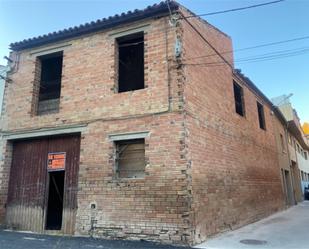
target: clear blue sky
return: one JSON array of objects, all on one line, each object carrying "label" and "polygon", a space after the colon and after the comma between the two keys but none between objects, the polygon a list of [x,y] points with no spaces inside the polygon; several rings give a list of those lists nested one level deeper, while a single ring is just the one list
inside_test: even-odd
[{"label": "clear blue sky", "polygon": [[[21,40],[98,19],[137,8],[142,8],[159,1],[149,0],[116,0],[86,1],[75,0],[59,1],[28,1],[0,0],[0,64],[4,64],[3,56],[9,53],[8,47],[9,43]],[[235,49],[305,36],[309,36],[309,0],[286,0],[285,2],[253,9],[206,17],[205,19],[232,37]],[[251,63],[236,63],[237,67],[241,69],[269,98],[284,94],[294,93],[291,100],[302,121],[309,121],[309,50],[300,55],[273,60]],[[271,1],[269,0],[182,0],[178,1],[197,14],[239,7]],[[309,38],[298,42],[294,42],[235,53],[235,61],[245,57],[258,56],[276,51],[303,48],[309,48]]]}]

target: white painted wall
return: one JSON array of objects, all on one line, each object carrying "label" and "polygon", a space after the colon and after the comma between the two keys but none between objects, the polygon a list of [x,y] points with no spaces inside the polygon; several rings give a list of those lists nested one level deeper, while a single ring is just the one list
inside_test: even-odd
[{"label": "white painted wall", "polygon": [[[297,157],[298,164],[299,170],[304,172],[308,174],[309,174],[309,155],[307,150],[307,161],[304,157],[304,156],[297,151],[296,153]],[[303,178],[301,182],[302,186],[302,190],[304,193],[304,187],[309,185],[309,180],[303,180]]]}]

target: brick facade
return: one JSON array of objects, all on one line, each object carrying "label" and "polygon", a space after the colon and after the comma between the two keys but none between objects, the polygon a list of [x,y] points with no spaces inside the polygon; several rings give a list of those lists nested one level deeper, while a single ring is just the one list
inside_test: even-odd
[{"label": "brick facade", "polygon": [[[13,84],[7,83],[5,92],[6,114],[4,130],[11,133],[36,131],[43,128],[58,128],[83,124],[87,128],[81,134],[80,164],[78,178],[79,185],[77,196],[78,205],[75,228],[75,234],[114,238],[154,240],[169,243],[193,244],[203,241],[210,235],[249,223],[283,208],[284,199],[280,182],[280,173],[272,114],[269,105],[242,81],[237,79],[244,89],[246,116],[241,118],[234,110],[233,83],[233,72],[227,65],[213,66],[196,66],[189,63],[212,63],[219,60],[218,56],[189,60],[190,58],[215,53],[183,19],[175,25],[170,25],[169,18],[165,17],[148,19],[45,46],[20,51],[18,70],[10,74]],[[115,87],[117,76],[115,62],[115,41],[113,34],[145,26],[145,89],[117,94]],[[33,110],[37,92],[37,56],[44,50],[52,49],[63,46],[63,60],[62,83],[59,113],[37,116]],[[140,132],[150,132],[145,139],[146,175],[143,179],[115,179],[114,172],[113,143],[108,139],[109,134]],[[207,23],[197,19],[189,19],[219,52],[232,50],[231,39]],[[2,222],[4,220],[8,173],[10,168],[11,142],[7,141],[6,153],[0,165],[1,174],[0,213]],[[267,131],[259,129],[256,106],[257,99],[264,105]],[[176,59],[174,51],[176,38],[182,43],[182,55]],[[225,58],[233,65],[232,54],[226,54]],[[185,16],[188,10],[182,9]]]},{"label": "brick facade", "polygon": [[[187,146],[189,151],[192,182],[192,194],[193,198],[192,209],[194,215],[193,222],[195,242],[204,241],[208,236],[252,222],[266,216],[283,208],[283,200],[273,121],[275,119],[267,103],[243,82],[236,78],[237,82],[242,86],[244,91],[245,117],[238,115],[235,111],[235,107],[233,91],[233,75],[230,67],[225,64],[212,65],[206,64],[223,60],[216,56],[211,56],[199,58],[203,55],[214,55],[214,51],[189,27],[187,23],[183,21],[184,37],[184,69],[186,76],[184,95],[185,101],[185,122],[188,135],[189,133]],[[232,51],[232,46],[230,38],[216,29],[200,20],[189,20],[219,52]],[[257,110],[257,100],[264,105],[266,125],[266,131],[259,128]],[[223,53],[227,61],[232,64],[232,55]],[[205,63],[204,65],[189,65],[194,63],[198,64]],[[186,59],[200,57],[194,60]]]}]

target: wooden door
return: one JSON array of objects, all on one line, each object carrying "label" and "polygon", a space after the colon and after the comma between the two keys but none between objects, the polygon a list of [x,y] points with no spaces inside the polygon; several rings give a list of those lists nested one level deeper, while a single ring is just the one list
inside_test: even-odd
[{"label": "wooden door", "polygon": [[74,234],[75,217],[77,206],[76,194],[78,185],[79,153],[80,151],[80,135],[71,136],[40,138],[31,140],[15,141],[13,145],[13,156],[10,174],[7,204],[6,221],[8,226],[21,230],[26,230],[38,232],[43,232],[45,228],[46,210],[48,189],[47,172],[47,161],[49,153],[62,152],[66,152],[65,169],[65,176],[63,206],[63,214],[62,231],[66,234]]}]

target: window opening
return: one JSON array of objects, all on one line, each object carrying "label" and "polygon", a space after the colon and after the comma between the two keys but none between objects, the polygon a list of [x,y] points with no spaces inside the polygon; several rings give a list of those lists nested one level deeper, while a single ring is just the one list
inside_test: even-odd
[{"label": "window opening", "polygon": [[119,178],[141,178],[145,176],[145,139],[132,139],[134,140],[129,140],[115,141],[116,151],[116,173]]},{"label": "window opening", "polygon": [[118,50],[118,92],[123,92],[136,90],[144,88],[144,35],[143,31],[138,33],[118,38],[117,40]]},{"label": "window opening", "polygon": [[59,108],[61,88],[62,67],[63,61],[63,52],[58,52],[51,54],[42,56],[38,58],[40,62],[41,70],[39,88],[38,107],[37,114],[39,115],[58,112]]},{"label": "window opening", "polygon": [[243,88],[234,81],[233,83],[234,91],[235,108],[236,112],[237,113],[242,116],[244,116],[245,112],[244,103]]},{"label": "window opening", "polygon": [[263,105],[258,102],[257,103],[258,117],[259,121],[259,125],[261,129],[266,130],[265,118],[264,109]]}]

